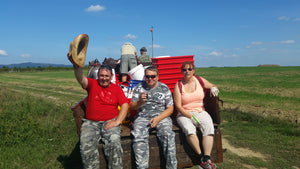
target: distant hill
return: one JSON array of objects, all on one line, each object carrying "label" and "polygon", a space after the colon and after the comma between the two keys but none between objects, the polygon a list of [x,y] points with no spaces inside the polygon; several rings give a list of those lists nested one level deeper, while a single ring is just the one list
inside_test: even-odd
[{"label": "distant hill", "polygon": [[261,64],[263,65],[258,65],[258,67],[275,67],[273,66],[278,67],[281,65],[275,64]]},{"label": "distant hill", "polygon": [[20,68],[24,68],[31,67],[29,68],[45,67],[50,67],[48,66],[57,67],[72,67],[72,65],[56,64],[42,63],[38,63],[26,62],[24,63],[14,64],[4,65],[0,65],[0,68],[4,67],[15,68],[13,67]]}]

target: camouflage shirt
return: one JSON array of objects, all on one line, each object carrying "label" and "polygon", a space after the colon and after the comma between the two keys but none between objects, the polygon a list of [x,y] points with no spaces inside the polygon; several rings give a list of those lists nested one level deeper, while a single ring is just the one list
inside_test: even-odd
[{"label": "camouflage shirt", "polygon": [[152,62],[151,57],[145,53],[143,54],[138,58],[139,62]]},{"label": "camouflage shirt", "polygon": [[147,118],[152,118],[160,114],[168,107],[173,105],[173,101],[172,94],[168,86],[162,83],[158,82],[157,86],[155,88],[151,89],[148,88],[145,82],[142,82],[137,85],[134,90],[133,93],[131,101],[135,102],[140,100],[140,94],[143,92],[149,92],[147,98],[146,102],[138,109],[138,114],[136,115],[141,116]]}]

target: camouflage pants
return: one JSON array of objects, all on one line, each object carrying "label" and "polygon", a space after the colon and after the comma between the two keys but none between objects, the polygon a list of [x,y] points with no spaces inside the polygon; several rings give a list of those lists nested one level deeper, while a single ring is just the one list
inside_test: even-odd
[{"label": "camouflage pants", "polygon": [[[133,126],[133,130],[131,132],[134,137],[133,140],[133,148],[135,155],[136,165],[138,169],[141,169],[148,168],[149,158],[149,130],[150,126],[148,123],[150,119],[146,118],[138,117],[134,122]],[[156,129],[158,138],[163,151],[164,157],[166,161],[166,168],[169,169],[176,169],[177,167],[176,151],[175,144],[175,134],[172,130],[172,120],[169,118],[165,118],[157,125]],[[158,151],[156,155],[159,155]]]},{"label": "camouflage pants", "polygon": [[107,166],[110,169],[123,169],[122,159],[123,151],[121,146],[120,139],[121,127],[119,126],[108,130],[104,130],[104,125],[105,127],[106,122],[100,121],[99,122],[87,120],[88,119],[83,119],[83,123],[81,128],[80,143],[80,149],[83,165],[85,169],[95,169],[100,167],[99,157],[98,146],[100,139],[103,144],[103,148],[105,156],[108,162]]}]

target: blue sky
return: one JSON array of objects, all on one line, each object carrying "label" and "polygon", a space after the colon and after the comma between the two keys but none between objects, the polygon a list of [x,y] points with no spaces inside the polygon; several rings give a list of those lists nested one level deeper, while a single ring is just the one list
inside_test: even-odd
[{"label": "blue sky", "polygon": [[77,0],[9,0],[0,2],[0,64],[7,64],[27,62],[42,63],[69,64],[66,55],[69,49],[69,44],[78,35],[83,33],[88,34],[90,39],[87,51],[86,62],[97,59],[102,62],[105,57],[120,58],[120,50],[122,45],[127,42],[131,42],[138,50],[145,45],[148,50],[148,54],[152,56],[152,38],[150,30],[153,25],[154,47],[153,51],[154,57],[167,55],[171,56],[194,55],[196,67],[223,66],[256,66],[260,64],[278,64],[282,66],[300,66],[300,0],[294,0],[184,0]]}]

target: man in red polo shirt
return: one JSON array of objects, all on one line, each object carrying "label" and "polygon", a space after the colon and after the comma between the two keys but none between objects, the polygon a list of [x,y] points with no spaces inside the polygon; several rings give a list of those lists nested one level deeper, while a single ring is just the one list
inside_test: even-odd
[{"label": "man in red polo shirt", "polygon": [[[75,64],[70,55],[68,53],[68,58],[74,67],[74,71],[77,81],[81,84],[82,88],[86,90],[88,94],[88,102],[86,110],[86,115],[81,126],[80,143],[80,151],[84,168],[99,168],[99,161],[98,144],[100,139],[103,145],[104,152],[108,162],[108,168],[115,169],[122,168],[122,156],[123,152],[120,141],[121,126],[120,125],[127,113],[128,107],[128,103],[121,87],[111,82],[113,76],[111,67],[107,65],[101,65],[98,72],[98,80],[85,77],[81,68]],[[120,110],[118,110],[118,106],[120,106]]]}]

